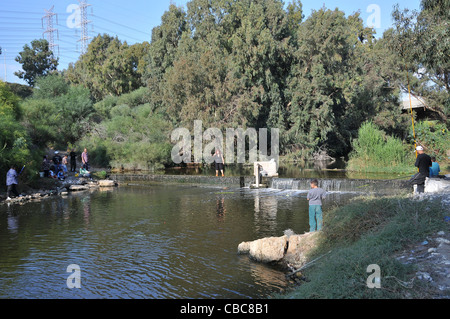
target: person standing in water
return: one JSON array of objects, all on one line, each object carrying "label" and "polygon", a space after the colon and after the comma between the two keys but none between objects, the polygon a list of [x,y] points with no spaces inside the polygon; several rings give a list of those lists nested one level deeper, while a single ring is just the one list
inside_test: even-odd
[{"label": "person standing in water", "polygon": [[216,151],[213,158],[214,158],[214,161],[216,173],[216,177],[219,176],[219,170],[222,175],[223,178],[224,176],[224,159],[223,155],[219,149],[216,149]]},{"label": "person standing in water", "polygon": [[307,199],[309,202],[309,214],[310,232],[320,231],[322,229],[323,223],[322,200],[326,197],[326,192],[322,189],[318,187],[319,184],[317,179],[313,179],[310,184],[312,189],[308,192]]}]

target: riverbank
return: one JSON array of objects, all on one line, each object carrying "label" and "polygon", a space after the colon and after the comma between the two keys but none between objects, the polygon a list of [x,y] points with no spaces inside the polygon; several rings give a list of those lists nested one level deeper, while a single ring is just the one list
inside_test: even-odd
[{"label": "riverbank", "polygon": [[[416,196],[407,196],[381,197],[383,198],[363,197],[355,199],[348,205],[337,208],[324,216],[324,230],[317,236],[315,248],[308,253],[308,262],[320,258],[297,275],[301,283],[283,295],[277,295],[278,298],[320,299],[375,298],[400,299],[419,298],[450,298],[449,276],[450,248],[450,228],[449,224],[450,194]],[[381,270],[381,289],[371,289],[367,288],[367,279],[374,271],[367,272],[368,265],[378,265]]]},{"label": "riverbank", "polygon": [[[448,299],[450,295],[450,216],[450,193],[414,196],[380,197],[376,198],[360,197],[355,199],[349,204],[325,214],[323,231],[298,235],[289,230],[285,231],[285,236],[265,238],[249,242],[242,242],[238,247],[238,254],[248,254],[250,258],[257,262],[276,264],[284,268],[288,279],[296,286],[280,298],[298,298],[302,299],[321,298],[327,299],[370,298],[427,298]],[[368,266],[375,266],[381,270],[380,289],[369,289],[367,281],[373,270],[367,272]]]},{"label": "riverbank", "polygon": [[55,196],[65,196],[72,192],[86,191],[87,190],[103,187],[113,187],[117,185],[116,181],[109,180],[85,178],[86,177],[78,177],[74,175],[70,175],[65,180],[61,181],[57,179],[49,178],[40,178],[38,182],[32,183],[38,185],[21,185],[20,190],[20,196],[7,200],[6,193],[0,193],[0,204],[5,203],[21,204],[22,205],[29,202],[34,202]]}]

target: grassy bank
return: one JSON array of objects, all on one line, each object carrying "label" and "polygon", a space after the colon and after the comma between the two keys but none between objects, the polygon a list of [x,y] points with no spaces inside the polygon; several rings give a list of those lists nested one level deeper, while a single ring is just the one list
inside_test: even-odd
[{"label": "grassy bank", "polygon": [[[393,256],[398,252],[413,244],[423,241],[427,236],[442,230],[448,231],[449,225],[444,220],[445,211],[440,200],[432,200],[426,199],[422,201],[413,200],[405,196],[399,197],[367,198],[356,199],[346,206],[337,208],[324,216],[324,228],[317,248],[310,257],[311,260],[330,251],[331,253],[303,272],[308,281],[287,294],[282,298],[421,298],[428,298],[426,283],[416,280],[411,288],[406,288],[405,282],[411,282],[415,275],[416,270],[413,265],[404,265]],[[371,274],[366,272],[370,264],[378,264],[381,269],[381,281],[382,289],[369,289],[366,284],[367,278]]]}]

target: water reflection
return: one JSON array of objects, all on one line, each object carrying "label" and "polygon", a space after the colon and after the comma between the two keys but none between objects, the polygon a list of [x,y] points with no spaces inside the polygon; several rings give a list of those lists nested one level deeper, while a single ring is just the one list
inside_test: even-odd
[{"label": "water reflection", "polygon": [[10,208],[11,205],[8,205],[7,216],[7,227],[8,231],[12,234],[17,234],[19,228],[19,224],[18,217],[14,215]]},{"label": "water reflection", "polygon": [[[346,170],[346,162],[342,159],[338,159],[333,161],[308,161],[301,163],[281,163],[278,172],[280,178],[295,178],[346,179],[393,179],[392,174],[382,173],[352,172]],[[170,168],[160,172],[160,174],[171,175],[191,175],[214,176],[215,172],[214,167],[207,167],[202,167],[191,168],[187,167]],[[225,170],[225,176],[253,176],[253,166],[246,166],[234,164],[227,164]]]},{"label": "water reflection", "polygon": [[[246,256],[237,256],[237,247],[240,242],[271,236],[281,236],[285,229],[291,228],[300,234],[308,229],[306,193],[297,191],[235,189],[152,185],[138,187],[123,187],[106,192],[83,193],[71,195],[65,198],[57,197],[21,206],[0,206],[0,297],[7,298],[263,298],[273,293],[279,292],[288,286],[283,273],[272,267],[255,263]],[[82,272],[82,289],[69,290],[65,285],[67,277],[66,269],[69,264],[79,264]],[[345,195],[337,195],[329,201],[345,201]],[[325,202],[324,211],[328,208]]]},{"label": "water reflection", "polygon": [[268,196],[258,190],[256,190],[254,194],[254,223],[257,233],[263,229],[266,231],[275,233],[277,228],[278,197],[274,196]]},{"label": "water reflection", "polygon": [[223,222],[225,219],[226,210],[225,205],[225,199],[222,195],[222,197],[218,197],[216,201],[216,209],[218,220],[219,222]]},{"label": "water reflection", "polygon": [[83,218],[85,225],[86,230],[89,225],[90,221],[90,209],[91,211],[90,202],[90,198],[87,198],[82,200],[83,204]]}]

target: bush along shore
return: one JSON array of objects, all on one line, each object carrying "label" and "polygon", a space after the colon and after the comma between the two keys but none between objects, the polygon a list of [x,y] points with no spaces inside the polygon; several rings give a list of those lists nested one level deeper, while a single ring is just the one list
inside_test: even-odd
[{"label": "bush along shore", "polygon": [[[297,235],[288,229],[282,237],[265,238],[251,242],[242,242],[238,248],[238,253],[247,254],[256,261],[280,265],[286,269],[286,277],[294,283],[293,287],[283,295],[277,295],[278,298],[323,299],[352,299],[392,298],[396,299],[413,298],[450,298],[450,226],[449,221],[450,193],[416,196],[410,195],[354,198],[348,205],[334,209],[324,215],[324,231]],[[380,270],[379,280],[373,277],[373,266]],[[369,288],[368,283],[372,284],[376,282],[380,284],[378,288]]]}]

